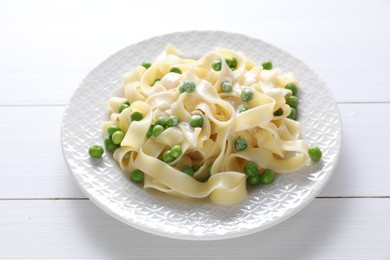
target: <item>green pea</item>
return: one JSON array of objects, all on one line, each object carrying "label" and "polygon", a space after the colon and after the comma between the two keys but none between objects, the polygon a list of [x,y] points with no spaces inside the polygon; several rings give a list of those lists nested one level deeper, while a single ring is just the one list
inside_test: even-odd
[{"label": "green pea", "polygon": [[292,107],[291,110],[290,114],[286,117],[290,119],[296,120],[297,114],[297,110],[296,109]]},{"label": "green pea", "polygon": [[191,93],[195,91],[196,89],[196,84],[191,80],[187,80],[182,83],[182,84],[179,88],[179,92],[181,93],[188,92],[186,93]]},{"label": "green pea", "polygon": [[112,136],[111,138],[113,143],[117,145],[119,145],[122,141],[124,137],[124,133],[121,131],[116,131]]},{"label": "green pea", "polygon": [[175,159],[172,155],[171,150],[168,150],[163,153],[163,157],[162,158],[164,162],[169,163],[175,160]]},{"label": "green pea", "polygon": [[247,141],[243,138],[240,137],[236,139],[234,143],[234,146],[237,151],[241,151],[247,149]]},{"label": "green pea", "polygon": [[125,104],[129,106],[131,105],[129,101],[126,101],[122,104]]},{"label": "green pea", "polygon": [[285,87],[285,88],[290,90],[292,91],[292,95],[295,96],[296,96],[297,92],[298,92],[298,88],[297,88],[296,84],[292,83],[288,83]]},{"label": "green pea", "polygon": [[119,127],[116,125],[110,125],[107,130],[108,134],[111,136],[117,131],[121,131],[120,127]]},{"label": "green pea", "polygon": [[161,116],[162,117],[157,118],[156,122],[154,123],[157,125],[162,125],[160,126],[165,127],[166,125],[166,118]]},{"label": "green pea", "polygon": [[308,151],[309,157],[310,157],[312,161],[318,161],[320,160],[322,156],[322,152],[319,147],[315,146],[316,147],[310,147]]},{"label": "green pea", "polygon": [[229,82],[224,82],[221,87],[223,92],[231,92],[233,88],[232,84]]},{"label": "green pea", "polygon": [[158,78],[156,79],[155,80],[152,84],[151,86],[153,86],[158,82],[162,80]]},{"label": "green pea", "polygon": [[88,152],[89,152],[90,157],[95,158],[101,158],[104,152],[104,150],[102,146],[98,145],[94,145],[90,147]]},{"label": "green pea", "polygon": [[248,102],[252,100],[254,96],[254,95],[253,91],[247,88],[246,88],[242,91],[241,96],[241,100],[244,102]]},{"label": "green pea", "polygon": [[151,67],[153,65],[149,62],[143,62],[142,65],[144,67],[147,69]]},{"label": "green pea", "polygon": [[160,125],[155,125],[152,130],[152,135],[156,137],[160,135],[164,130],[164,127]]},{"label": "green pea", "polygon": [[119,114],[120,113],[125,109],[129,107],[129,105],[128,105],[124,103],[125,104],[120,105],[118,109]]},{"label": "green pea", "polygon": [[143,115],[139,112],[138,111],[134,111],[131,115],[131,120],[134,121],[139,121],[143,119]]},{"label": "green pea", "polygon": [[150,126],[146,134],[146,137],[150,138],[151,137],[153,132],[152,133],[154,125],[150,125]]},{"label": "green pea", "polygon": [[258,166],[255,162],[251,161],[249,161],[244,167],[244,173],[248,176],[254,176],[259,175],[259,170]]},{"label": "green pea", "polygon": [[286,99],[286,103],[292,107],[294,108],[298,108],[297,107],[299,104],[299,99],[295,96],[290,96]]},{"label": "green pea", "polygon": [[273,115],[275,116],[279,116],[283,115],[283,110],[284,109],[280,108],[274,112]]},{"label": "green pea", "polygon": [[225,58],[225,61],[228,66],[231,67],[232,61],[233,60],[229,58]]},{"label": "green pea", "polygon": [[261,183],[265,184],[269,184],[273,182],[275,178],[275,174],[273,170],[269,169],[265,169],[261,175],[260,174],[261,182]]},{"label": "green pea", "polygon": [[179,88],[179,93],[184,93],[186,90],[186,88],[184,84],[182,84]]},{"label": "green pea", "polygon": [[177,126],[179,122],[179,120],[177,116],[170,116],[166,121],[167,126],[170,127]]},{"label": "green pea", "polygon": [[116,150],[119,146],[112,142],[114,141],[110,140],[112,139],[108,137],[104,140],[105,148],[108,152],[112,152]]},{"label": "green pea", "polygon": [[209,164],[207,168],[209,176],[210,174],[211,176],[211,172],[212,166],[214,164]]},{"label": "green pea", "polygon": [[144,173],[142,171],[138,170],[134,170],[130,175],[131,180],[134,182],[138,183],[143,181],[144,179]]},{"label": "green pea", "polygon": [[186,90],[185,91],[185,92],[190,93],[194,92],[196,89],[196,83],[195,85],[194,81],[190,80],[186,80],[183,85],[184,85]]},{"label": "green pea", "polygon": [[171,72],[175,73],[182,74],[182,72],[180,68],[176,67],[172,67],[170,71]]},{"label": "green pea", "polygon": [[185,166],[181,168],[181,171],[192,177],[194,174],[194,169],[193,171],[192,167],[188,166]]},{"label": "green pea", "polygon": [[171,153],[172,157],[177,158],[182,155],[182,147],[180,145],[176,145],[172,147],[170,151],[171,151]]},{"label": "green pea", "polygon": [[254,175],[256,176],[249,176],[247,177],[247,181],[251,186],[255,186],[259,184],[261,180],[261,177],[258,175]]},{"label": "green pea", "polygon": [[194,128],[197,127],[202,127],[203,123],[203,117],[199,115],[193,115],[190,120],[189,122],[190,126]]},{"label": "green pea", "polygon": [[213,61],[212,66],[212,68],[216,71],[221,71],[222,66],[222,62],[219,58],[218,60]]},{"label": "green pea", "polygon": [[234,70],[234,68],[235,70],[237,66],[237,62],[236,58],[232,57],[234,58],[226,58],[225,61],[229,67],[230,68]]},{"label": "green pea", "polygon": [[235,69],[236,69],[238,64],[237,63],[237,59],[233,57],[232,60],[230,68]]},{"label": "green pea", "polygon": [[244,107],[240,107],[239,109],[239,113],[240,113],[244,112],[248,110],[248,108]]},{"label": "green pea", "polygon": [[269,60],[265,60],[264,62],[263,60],[262,66],[264,70],[271,70],[273,66],[271,61]]},{"label": "green pea", "polygon": [[194,173],[198,171],[200,168],[200,166],[198,165],[193,165],[192,168],[194,172]]}]

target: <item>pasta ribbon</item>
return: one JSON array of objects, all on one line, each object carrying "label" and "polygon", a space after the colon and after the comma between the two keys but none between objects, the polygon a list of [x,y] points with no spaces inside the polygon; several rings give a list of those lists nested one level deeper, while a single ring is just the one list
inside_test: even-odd
[{"label": "pasta ribbon", "polygon": [[[271,169],[280,174],[292,172],[300,169],[308,163],[308,145],[306,141],[299,138],[299,122],[288,118],[293,109],[285,101],[293,92],[285,87],[287,83],[298,83],[293,72],[284,73],[279,69],[266,70],[248,58],[242,53],[227,49],[218,49],[206,54],[198,60],[182,58],[180,52],[169,44],[164,51],[151,66],[140,66],[128,72],[124,77],[124,86],[120,97],[113,97],[108,102],[108,108],[111,114],[109,121],[103,123],[104,133],[112,125],[118,126],[125,135],[112,156],[127,175],[136,170],[144,172],[143,187],[186,198],[202,198],[209,197],[211,201],[223,205],[230,205],[244,200],[247,196],[247,176],[243,169],[248,162],[254,162],[260,173],[266,169]],[[237,147],[237,140],[245,143]],[[127,106],[121,109],[126,101]]]}]

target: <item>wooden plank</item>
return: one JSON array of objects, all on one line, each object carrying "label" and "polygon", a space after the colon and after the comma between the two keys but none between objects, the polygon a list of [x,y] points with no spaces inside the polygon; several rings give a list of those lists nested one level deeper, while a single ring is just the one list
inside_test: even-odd
[{"label": "wooden plank", "polygon": [[[60,124],[63,111],[63,107],[37,106],[39,107],[0,107],[0,128],[4,130],[0,136],[0,163],[1,167],[0,182],[0,198],[20,198],[31,197],[35,198],[76,197],[85,197],[75,185],[63,159],[60,144]],[[387,161],[390,156],[390,152],[385,144],[390,144],[390,136],[382,130],[390,128],[390,104],[340,104],[340,108],[343,121],[344,132],[342,150],[337,169],[321,196],[390,196],[388,185],[390,178],[387,170]]]},{"label": "wooden plank", "polygon": [[1,145],[0,150],[1,157],[0,158],[1,172],[0,177],[0,197],[51,197],[84,197],[74,183],[68,170],[62,155],[60,139],[60,126],[64,107],[39,107],[0,107],[0,125],[3,130],[0,136],[0,141]]},{"label": "wooden plank", "polygon": [[38,258],[73,259],[90,258],[162,259],[204,258],[209,259],[269,259],[388,259],[390,255],[388,244],[390,237],[390,199],[316,199],[305,209],[290,219],[270,229],[251,235],[240,238],[218,241],[199,242],[174,240],[160,237],[139,231],[116,220],[105,213],[88,201],[0,201],[0,256],[8,259],[19,258]]},{"label": "wooden plank", "polygon": [[[388,8],[379,8],[381,1],[365,1],[357,5],[351,2],[348,8],[336,8],[327,1],[302,1],[298,4],[292,1],[275,2],[271,1],[264,1],[241,12],[236,12],[233,21],[229,15],[221,15],[216,20],[214,10],[218,9],[220,13],[229,13],[236,2],[231,0],[222,4],[202,0],[189,4],[192,14],[188,14],[188,5],[184,5],[178,0],[168,2],[151,0],[137,3],[136,10],[131,2],[119,1],[109,4],[103,1],[84,1],[80,3],[73,1],[17,1],[17,5],[10,2],[0,9],[0,39],[7,39],[0,42],[0,105],[31,104],[65,104],[86,74],[110,55],[123,47],[155,35],[191,29],[201,29],[227,30],[247,34],[273,43],[303,60],[319,74],[331,89],[337,100],[343,102],[390,101],[390,94],[387,77],[390,73],[390,48],[390,17],[387,12]],[[130,26],[145,20],[145,13],[156,22],[145,30],[145,26]],[[168,6],[174,6],[176,15],[171,17],[163,11]],[[245,26],[238,21],[247,21],[260,26]],[[202,13],[202,19],[198,19],[198,13]]]}]

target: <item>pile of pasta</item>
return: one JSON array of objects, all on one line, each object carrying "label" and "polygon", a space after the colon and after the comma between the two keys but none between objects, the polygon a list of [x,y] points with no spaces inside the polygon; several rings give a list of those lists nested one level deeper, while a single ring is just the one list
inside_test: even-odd
[{"label": "pile of pasta", "polygon": [[[299,123],[287,117],[292,110],[286,103],[286,98],[292,91],[283,87],[289,83],[298,81],[292,72],[284,73],[279,69],[265,70],[249,59],[242,53],[227,49],[218,49],[208,53],[198,60],[182,58],[180,52],[169,44],[162,54],[147,68],[139,66],[125,75],[122,97],[112,97],[107,104],[111,113],[110,120],[102,125],[105,134],[109,125],[116,124],[126,135],[112,156],[127,174],[137,169],[144,173],[143,187],[155,189],[165,193],[184,197],[199,198],[208,197],[217,204],[230,205],[241,201],[247,197],[247,177],[243,172],[244,165],[249,161],[255,162],[262,169],[271,169],[278,173],[289,173],[304,167],[308,160],[308,143],[299,138]],[[173,115],[179,118],[178,126],[166,128],[159,136],[147,136],[148,131],[160,116],[168,117]],[[176,145],[180,145],[183,153],[170,163],[162,161],[163,153]],[[197,87],[192,93],[180,91],[180,86],[187,80],[193,81]],[[189,122],[192,115],[200,115],[203,119],[202,127],[190,127]],[[234,146],[234,141],[238,138],[244,138],[247,143],[247,149],[238,152]],[[244,103],[241,98],[242,90],[250,88],[253,92],[253,99]],[[179,170],[183,167],[195,165],[197,169],[192,177]],[[131,121],[131,111],[139,111],[143,116],[142,120]],[[233,89],[229,92],[222,91],[221,86],[226,81],[231,82]],[[233,70],[225,61],[227,57],[236,59],[237,65]],[[213,69],[212,64],[216,60],[222,60],[220,71]],[[119,113],[118,109],[125,101],[130,106]],[[181,73],[170,72],[172,67],[180,67]],[[278,110],[283,112],[279,115],[273,114]]]}]

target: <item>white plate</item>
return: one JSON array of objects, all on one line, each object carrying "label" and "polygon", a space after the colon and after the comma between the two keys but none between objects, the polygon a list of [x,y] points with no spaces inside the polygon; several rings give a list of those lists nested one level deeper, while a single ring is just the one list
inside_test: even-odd
[{"label": "white plate", "polygon": [[[329,90],[313,71],[300,61],[279,48],[259,40],[242,35],[216,31],[192,31],[176,33],[155,37],[130,46],[114,54],[89,73],[71,99],[64,114],[62,125],[62,143],[63,153],[70,170],[83,192],[99,207],[114,217],[136,228],[159,235],[174,238],[196,240],[212,240],[236,237],[256,232],[270,227],[287,219],[307,205],[325,186],[335,168],[339,154],[341,141],[341,121],[335,100]],[[296,73],[300,83],[299,97],[301,101],[298,111],[298,118],[301,123],[302,137],[311,144],[320,146],[323,152],[323,159],[318,163],[309,165],[300,171],[279,176],[273,185],[260,186],[250,190],[248,198],[241,203],[231,206],[219,206],[207,201],[192,201],[175,198],[155,192],[149,192],[128,181],[108,152],[99,160],[91,159],[88,154],[88,146],[98,143],[103,143],[101,129],[102,122],[108,119],[106,101],[122,87],[121,75],[140,64],[145,60],[153,61],[169,42],[182,51],[185,57],[198,57],[218,47],[222,47],[244,52],[249,57],[259,63],[265,59],[271,59],[275,67]]]}]

